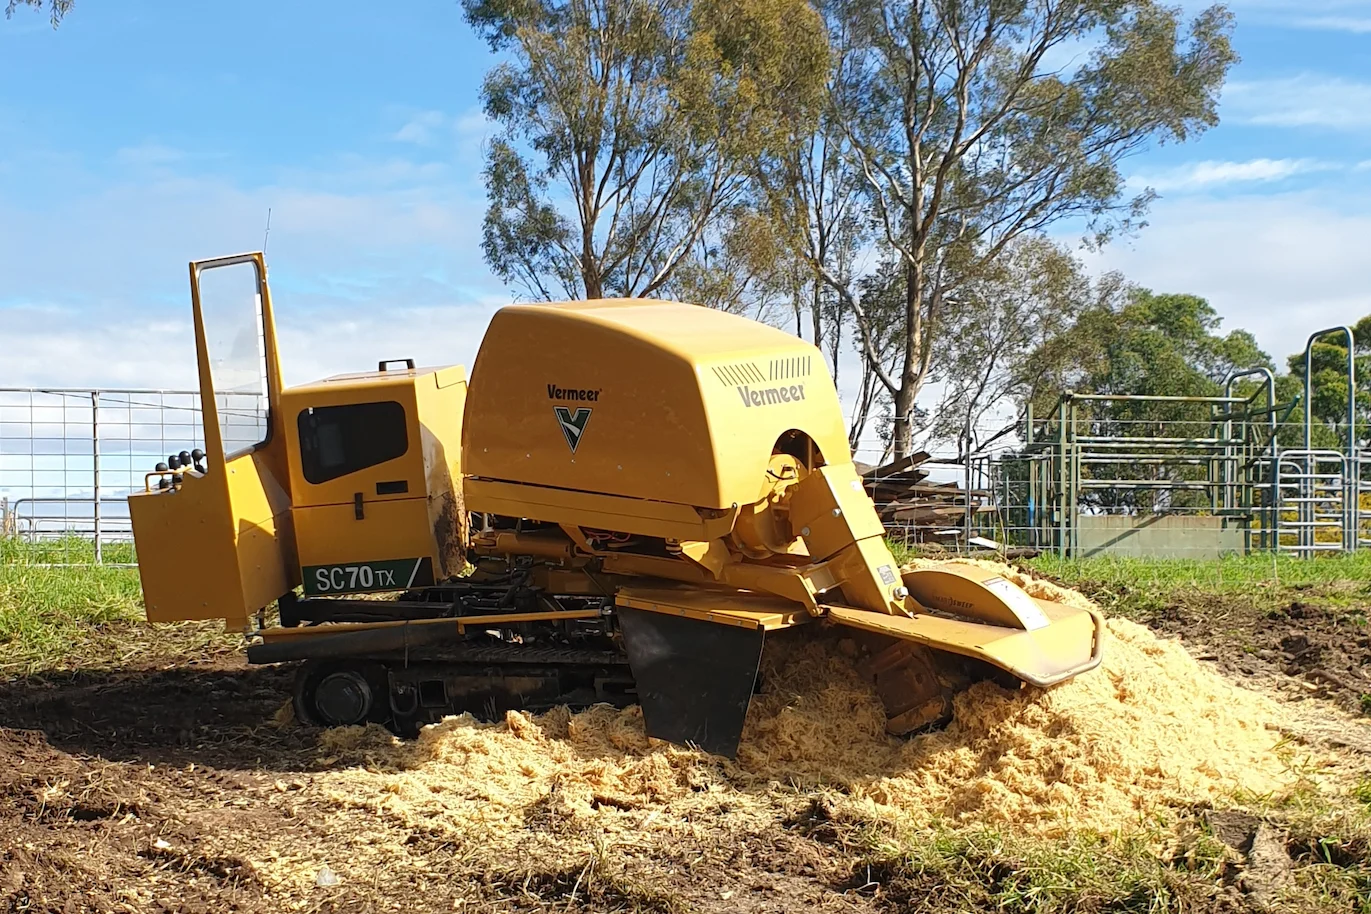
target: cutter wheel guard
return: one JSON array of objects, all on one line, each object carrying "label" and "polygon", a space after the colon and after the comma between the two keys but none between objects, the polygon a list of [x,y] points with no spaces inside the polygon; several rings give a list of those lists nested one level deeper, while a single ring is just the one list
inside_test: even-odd
[{"label": "cutter wheel guard", "polygon": [[727,756],[736,752],[768,635],[793,628],[798,639],[829,624],[846,627],[861,650],[861,667],[885,703],[892,734],[906,734],[948,719],[953,694],[980,678],[1048,687],[1099,665],[1103,622],[1091,611],[1032,598],[1004,577],[964,563],[901,571],[852,460],[835,386],[818,349],[775,328],[691,304],[634,299],[508,306],[495,313],[472,367],[416,367],[412,360],[379,361],[377,369],[284,389],[264,256],[247,253],[189,265],[205,449],[170,456],[129,500],[147,616],[152,621],[220,619],[250,636],[249,662],[299,664],[294,703],[299,718],[318,725],[384,724],[401,734],[461,710],[489,718],[509,710],[641,704],[648,735]]}]

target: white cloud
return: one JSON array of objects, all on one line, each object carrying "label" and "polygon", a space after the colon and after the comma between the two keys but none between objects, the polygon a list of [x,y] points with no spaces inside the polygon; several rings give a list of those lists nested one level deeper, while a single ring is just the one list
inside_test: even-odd
[{"label": "white cloud", "polygon": [[[93,325],[87,315],[76,309],[9,307],[0,309],[0,323],[8,343],[3,387],[30,386],[196,389],[194,347],[188,290],[179,304],[157,309],[142,320]],[[438,306],[408,307],[394,297],[379,296],[369,307],[348,309],[330,308],[327,320],[272,283],[285,383],[298,384],[338,373],[369,370],[382,358],[414,358],[419,365],[464,364],[469,371],[490,316],[505,299],[492,296],[474,301]]]},{"label": "white cloud", "polygon": [[422,145],[430,145],[434,142],[435,134],[448,124],[448,117],[441,111],[424,111],[413,116],[398,130],[391,137],[394,141]]},{"label": "white cloud", "polygon": [[1371,200],[1330,199],[1309,192],[1227,198],[1181,197],[1159,201],[1150,216],[1150,225],[1135,240],[1113,244],[1088,260],[1099,269],[1118,269],[1135,282],[1160,292],[1188,292],[1206,297],[1224,317],[1224,328],[1252,330],[1261,346],[1281,364],[1286,356],[1302,349],[1309,333],[1327,326],[1353,322],[1371,312],[1371,289],[1365,282],[1365,238],[1371,237]]},{"label": "white cloud", "polygon": [[1130,178],[1129,183],[1149,186],[1159,191],[1196,191],[1229,184],[1278,181],[1300,174],[1318,171],[1334,170],[1340,166],[1311,159],[1281,159],[1260,158],[1241,162],[1208,160],[1187,164],[1163,171],[1136,175]]},{"label": "white cloud", "polygon": [[479,108],[473,108],[452,117],[442,111],[432,110],[419,112],[410,116],[406,122],[389,138],[393,141],[421,146],[438,146],[452,141],[460,145],[467,145],[474,141],[478,143],[489,133],[493,125]]},{"label": "white cloud", "polygon": [[1232,81],[1225,87],[1221,112],[1223,118],[1251,125],[1289,127],[1316,127],[1336,130],[1357,131],[1371,129],[1371,83],[1332,76],[1306,73],[1290,77]]},{"label": "white cloud", "polygon": [[1355,34],[1362,34],[1371,33],[1371,17],[1331,16],[1295,18],[1291,24],[1300,28],[1316,30],[1327,30],[1347,32]]},{"label": "white cloud", "polygon": [[[426,363],[470,362],[490,311],[508,295],[483,264],[479,234],[484,202],[478,178],[449,178],[447,168],[416,163],[347,159],[334,172],[286,175],[262,187],[160,170],[87,190],[87,178],[42,195],[31,207],[0,196],[0,332],[7,344],[0,385],[195,386],[186,261],[261,247],[267,208],[272,209],[269,257],[288,382],[299,383],[322,375],[368,367],[381,358],[414,357]],[[42,175],[60,184],[61,175]]]}]

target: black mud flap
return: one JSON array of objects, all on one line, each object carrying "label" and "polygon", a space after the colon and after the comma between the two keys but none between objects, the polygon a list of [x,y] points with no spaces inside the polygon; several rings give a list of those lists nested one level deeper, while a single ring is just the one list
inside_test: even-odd
[{"label": "black mud flap", "polygon": [[620,607],[617,611],[625,641],[628,660],[635,681],[648,735],[678,744],[695,746],[708,752],[731,757],[736,755],[759,667],[765,631],[696,620],[663,613]]}]

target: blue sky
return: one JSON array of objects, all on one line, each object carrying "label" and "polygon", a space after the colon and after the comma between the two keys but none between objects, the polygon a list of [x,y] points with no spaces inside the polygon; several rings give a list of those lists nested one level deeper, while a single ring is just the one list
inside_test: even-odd
[{"label": "blue sky", "polygon": [[[185,264],[190,259],[261,247],[268,207],[273,210],[269,253],[288,382],[366,366],[384,356],[469,364],[490,312],[510,295],[483,265],[479,245],[483,202],[480,149],[489,129],[479,110],[479,81],[493,59],[464,24],[456,0],[415,0],[398,4],[242,2],[227,4],[79,0],[72,14],[55,33],[41,14],[21,10],[0,32],[0,385],[193,385]],[[1145,230],[1088,259],[1097,269],[1117,269],[1152,289],[1205,294],[1233,326],[1247,326],[1277,359],[1300,348],[1309,331],[1371,313],[1371,0],[1236,0],[1238,65],[1223,96],[1222,125],[1192,143],[1155,149],[1129,162],[1130,180],[1161,192]]]}]

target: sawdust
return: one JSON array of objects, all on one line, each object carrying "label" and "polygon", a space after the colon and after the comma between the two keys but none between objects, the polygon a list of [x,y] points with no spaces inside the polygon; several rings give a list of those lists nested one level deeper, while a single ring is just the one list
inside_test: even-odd
[{"label": "sawdust", "polygon": [[[884,734],[885,715],[877,698],[858,675],[841,631],[793,631],[769,643],[761,693],[754,698],[738,760],[729,761],[647,739],[639,710],[598,707],[573,715],[562,709],[539,716],[513,712],[497,725],[457,716],[424,730],[417,741],[401,743],[378,728],[333,730],[322,743],[335,767],[316,782],[338,807],[383,815],[423,834],[517,848],[529,843],[569,849],[612,838],[621,845],[663,832],[684,835],[702,827],[747,832],[792,813],[803,791],[823,786],[835,794],[839,815],[907,829],[985,827],[1031,836],[1054,837],[1082,829],[1114,834],[1140,832],[1178,806],[1229,802],[1237,792],[1263,794],[1287,788],[1296,778],[1278,748],[1285,712],[1276,702],[1233,685],[1191,658],[1177,642],[1158,640],[1141,625],[1111,619],[1103,667],[1050,690],[1009,690],[983,682],[957,697],[953,721],[946,730],[899,741]],[[1037,596],[1088,607],[1085,597],[1002,566],[992,566]]]}]

